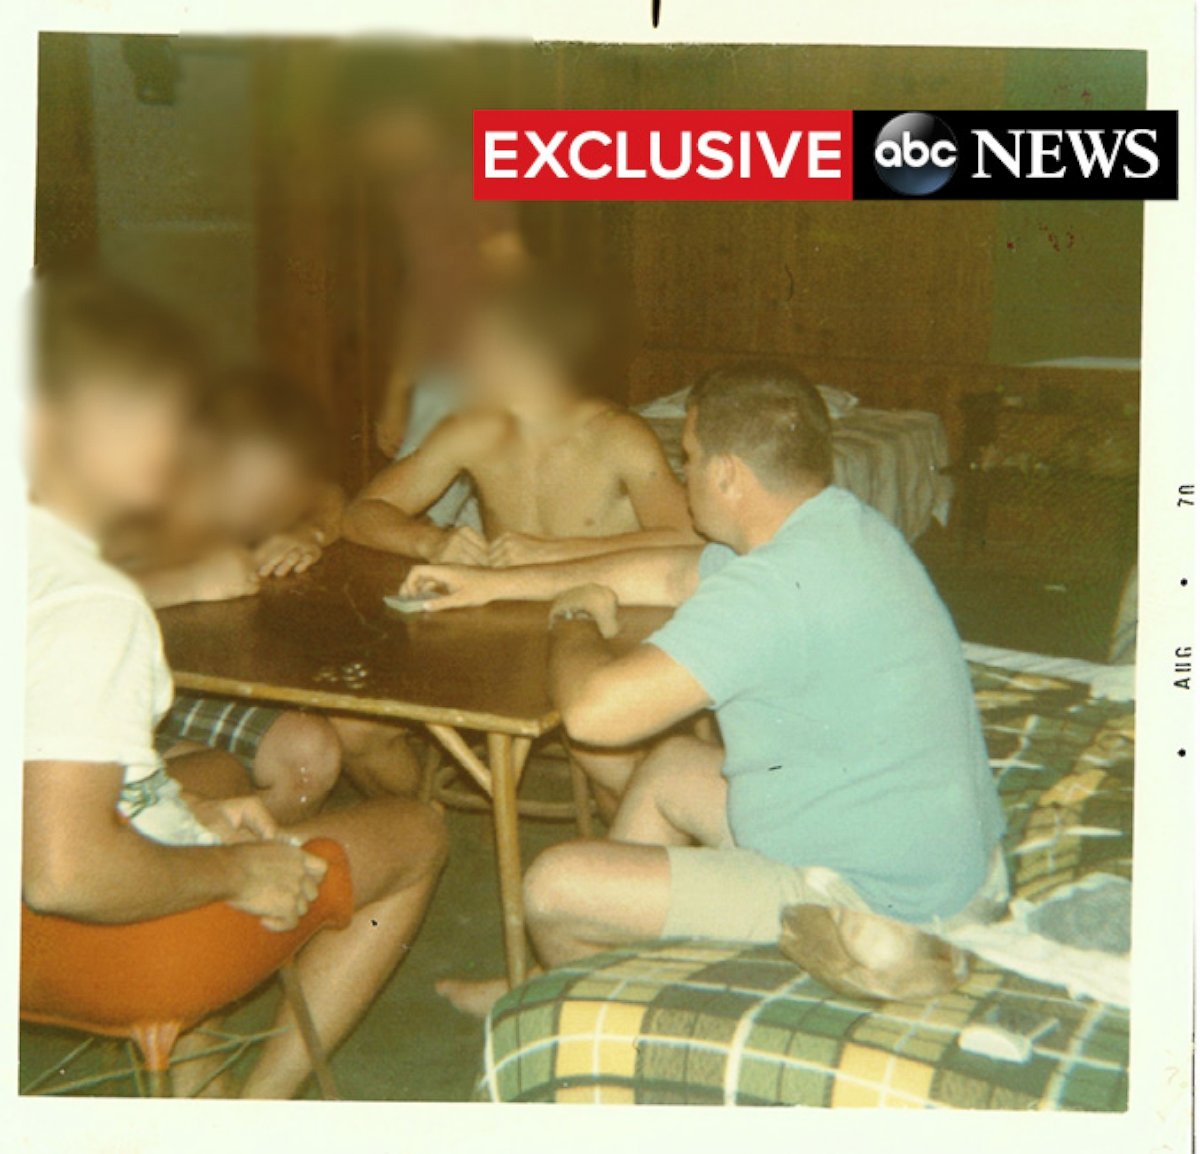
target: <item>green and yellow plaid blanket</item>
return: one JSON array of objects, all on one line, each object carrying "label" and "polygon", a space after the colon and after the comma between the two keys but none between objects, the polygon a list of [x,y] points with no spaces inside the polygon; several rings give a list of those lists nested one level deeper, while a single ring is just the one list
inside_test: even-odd
[{"label": "green and yellow plaid blanket", "polygon": [[[1128,1014],[980,963],[963,989],[925,1004],[870,1004],[836,995],[800,971],[774,948],[711,942],[662,942],[612,951],[539,976],[500,1000],[486,1024],[484,1066],[478,1097],[494,1101],[642,1103],[772,1104],[1121,1111],[1127,1100]],[[971,667],[993,767],[1009,819],[1005,848],[1016,894],[1035,900],[1098,870],[1130,877],[1133,785],[1133,706],[1089,700],[1086,687],[1063,680]],[[962,1029],[1001,1012],[1043,1023],[1029,1061],[1019,1064],[969,1053],[957,1044]]]}]

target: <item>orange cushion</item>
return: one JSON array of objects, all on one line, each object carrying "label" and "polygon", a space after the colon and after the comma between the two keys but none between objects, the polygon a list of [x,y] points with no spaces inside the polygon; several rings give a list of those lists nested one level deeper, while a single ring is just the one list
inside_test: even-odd
[{"label": "orange cushion", "polygon": [[304,848],[330,862],[318,896],[294,930],[274,933],[263,928],[258,918],[220,902],[160,918],[120,925],[88,923],[36,913],[22,906],[20,996],[21,1018],[103,1034],[127,1035],[132,1027],[153,1023],[175,1023],[185,1030],[245,995],[272,975],[324,926],[346,926],[354,909],[348,860],[342,847],[330,839],[313,839]]}]

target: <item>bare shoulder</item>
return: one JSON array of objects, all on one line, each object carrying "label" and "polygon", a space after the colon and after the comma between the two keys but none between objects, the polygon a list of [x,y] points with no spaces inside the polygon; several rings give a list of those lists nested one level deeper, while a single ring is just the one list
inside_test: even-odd
[{"label": "bare shoulder", "polygon": [[648,424],[641,416],[610,402],[598,402],[596,410],[587,423],[586,430],[601,445],[607,454],[619,454],[622,459],[636,461],[656,461],[664,455],[660,442]]},{"label": "bare shoulder", "polygon": [[477,408],[469,408],[448,416],[435,428],[431,436],[459,445],[488,448],[512,432],[513,418],[502,410]]},{"label": "bare shoulder", "polygon": [[509,421],[505,414],[478,410],[465,410],[447,417],[432,429],[413,453],[388,465],[369,482],[355,501],[378,499],[389,500],[422,484],[427,478],[432,483],[448,483],[455,473],[470,468],[483,457],[496,450],[508,434]]},{"label": "bare shoulder", "polygon": [[445,418],[432,430],[412,458],[447,460],[465,467],[481,455],[495,451],[511,433],[513,421],[509,415],[500,411],[487,409],[466,409]]},{"label": "bare shoulder", "polygon": [[639,416],[615,403],[607,401],[593,401],[588,403],[592,410],[587,417],[584,428],[589,435],[613,444],[641,442],[648,436],[653,440],[654,435],[644,420]]}]

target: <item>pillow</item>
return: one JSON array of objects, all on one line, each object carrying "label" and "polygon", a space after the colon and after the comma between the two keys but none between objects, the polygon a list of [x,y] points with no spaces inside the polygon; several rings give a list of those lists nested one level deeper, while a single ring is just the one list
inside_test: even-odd
[{"label": "pillow", "polygon": [[[635,411],[648,420],[678,419],[682,420],[686,414],[687,400],[692,388],[686,387],[672,393],[637,406]],[[825,385],[817,385],[817,390],[821,396],[832,420],[841,419],[849,415],[860,403],[857,397],[843,390]]]},{"label": "pillow", "polygon": [[825,385],[818,385],[816,390],[820,393],[832,420],[838,420],[847,417],[859,405],[859,399],[854,395],[840,389]]}]

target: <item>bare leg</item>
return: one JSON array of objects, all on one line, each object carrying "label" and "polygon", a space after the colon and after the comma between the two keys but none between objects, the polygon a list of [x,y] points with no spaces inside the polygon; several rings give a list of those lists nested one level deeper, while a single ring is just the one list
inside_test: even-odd
[{"label": "bare leg", "polygon": [[253,785],[245,769],[237,759],[224,751],[192,743],[181,743],[166,753],[165,760],[168,773],[185,790],[199,797],[210,799],[223,799],[254,793]]},{"label": "bare leg", "polygon": [[282,714],[262,739],[250,774],[232,754],[194,742],[180,742],[165,754],[170,773],[187,790],[199,796],[216,799],[257,793],[278,822],[287,826],[317,813],[336,781],[340,769],[341,749],[330,722],[318,715],[290,712]]},{"label": "bare leg", "polygon": [[317,814],[335,783],[341,768],[341,747],[333,727],[327,719],[319,715],[296,712],[283,713],[261,740],[252,768],[254,784],[268,809],[280,824],[291,824]]},{"label": "bare leg", "polygon": [[409,734],[403,727],[351,717],[334,717],[330,719],[344,752],[344,773],[366,798],[416,795],[421,782],[421,762],[412,745]]},{"label": "bare leg", "polygon": [[[435,983],[436,992],[447,1000],[459,1012],[481,1020],[485,1018],[495,1004],[511,987],[507,976],[483,980],[441,979]],[[527,978],[531,978],[543,972],[542,967],[534,965],[529,967]]]},{"label": "bare leg", "polygon": [[[384,799],[319,817],[293,828],[299,837],[329,836],[343,845],[349,857],[357,909],[351,924],[343,930],[326,930],[316,936],[300,953],[296,968],[322,1041],[331,1052],[353,1028],[413,942],[446,859],[447,839],[441,817],[432,809],[407,800]],[[310,1072],[308,1057],[288,1006],[283,1006],[276,1024],[293,1028],[268,1042],[242,1093],[244,1097],[285,1098],[295,1095]]]},{"label": "bare leg", "polygon": [[[674,738],[668,737],[654,746],[642,746],[625,749],[615,749],[581,746],[564,739],[571,759],[590,779],[600,815],[611,826],[632,777],[652,750],[656,750]],[[690,727],[699,744],[720,747],[719,734],[712,714],[705,712],[696,717]]]},{"label": "bare leg", "polygon": [[179,1038],[172,1052],[171,1087],[173,1096],[180,1098],[225,1098],[237,1096],[232,1073],[229,1069],[216,1073],[229,1055],[222,1053],[199,1057],[193,1057],[215,1047],[218,1043],[214,1037],[201,1032],[201,1028],[220,1029],[221,1018],[213,1018]]},{"label": "bare leg", "polygon": [[[725,751],[698,738],[680,735],[663,740],[645,757],[632,776],[606,842],[577,840],[547,849],[527,871],[524,886],[527,926],[539,959],[549,968],[631,940],[658,937],[665,921],[670,895],[670,869],[664,846],[721,845],[731,841],[726,814],[726,785],[721,773]],[[505,979],[476,982],[447,980],[438,983],[438,991],[462,1012],[482,1018],[509,988]]]},{"label": "bare leg", "polygon": [[[670,892],[670,870],[665,848],[594,840],[576,840],[551,847],[539,856],[526,874],[524,886],[527,926],[536,954],[547,969],[623,943],[660,936],[666,918]],[[447,980],[438,983],[437,990],[462,1012],[482,1020],[509,988],[505,978],[473,982]]]},{"label": "bare leg", "polygon": [[661,741],[639,766],[629,785],[609,833],[611,840],[650,845],[681,845],[696,844],[718,846],[732,842],[727,819],[727,785],[721,774],[725,750],[693,737],[680,735]]},{"label": "bare leg", "polygon": [[567,740],[568,755],[590,780],[600,815],[607,824],[612,821],[629,780],[646,753],[644,748],[614,750],[580,746]]},{"label": "bare leg", "polygon": [[670,895],[670,872],[667,854],[662,847],[620,844],[606,841],[573,841],[545,850],[528,871],[525,887],[529,930],[538,958],[548,967],[560,965],[623,943],[659,937],[665,923]]},{"label": "bare leg", "polygon": [[538,957],[548,966],[559,965],[624,942],[661,935],[670,899],[670,863],[663,847],[695,844],[718,845],[731,841],[726,814],[727,789],[721,773],[725,751],[694,737],[679,735],[662,740],[641,762],[629,783],[606,842],[576,841],[551,848],[537,859],[526,875],[525,890],[528,925]]}]

